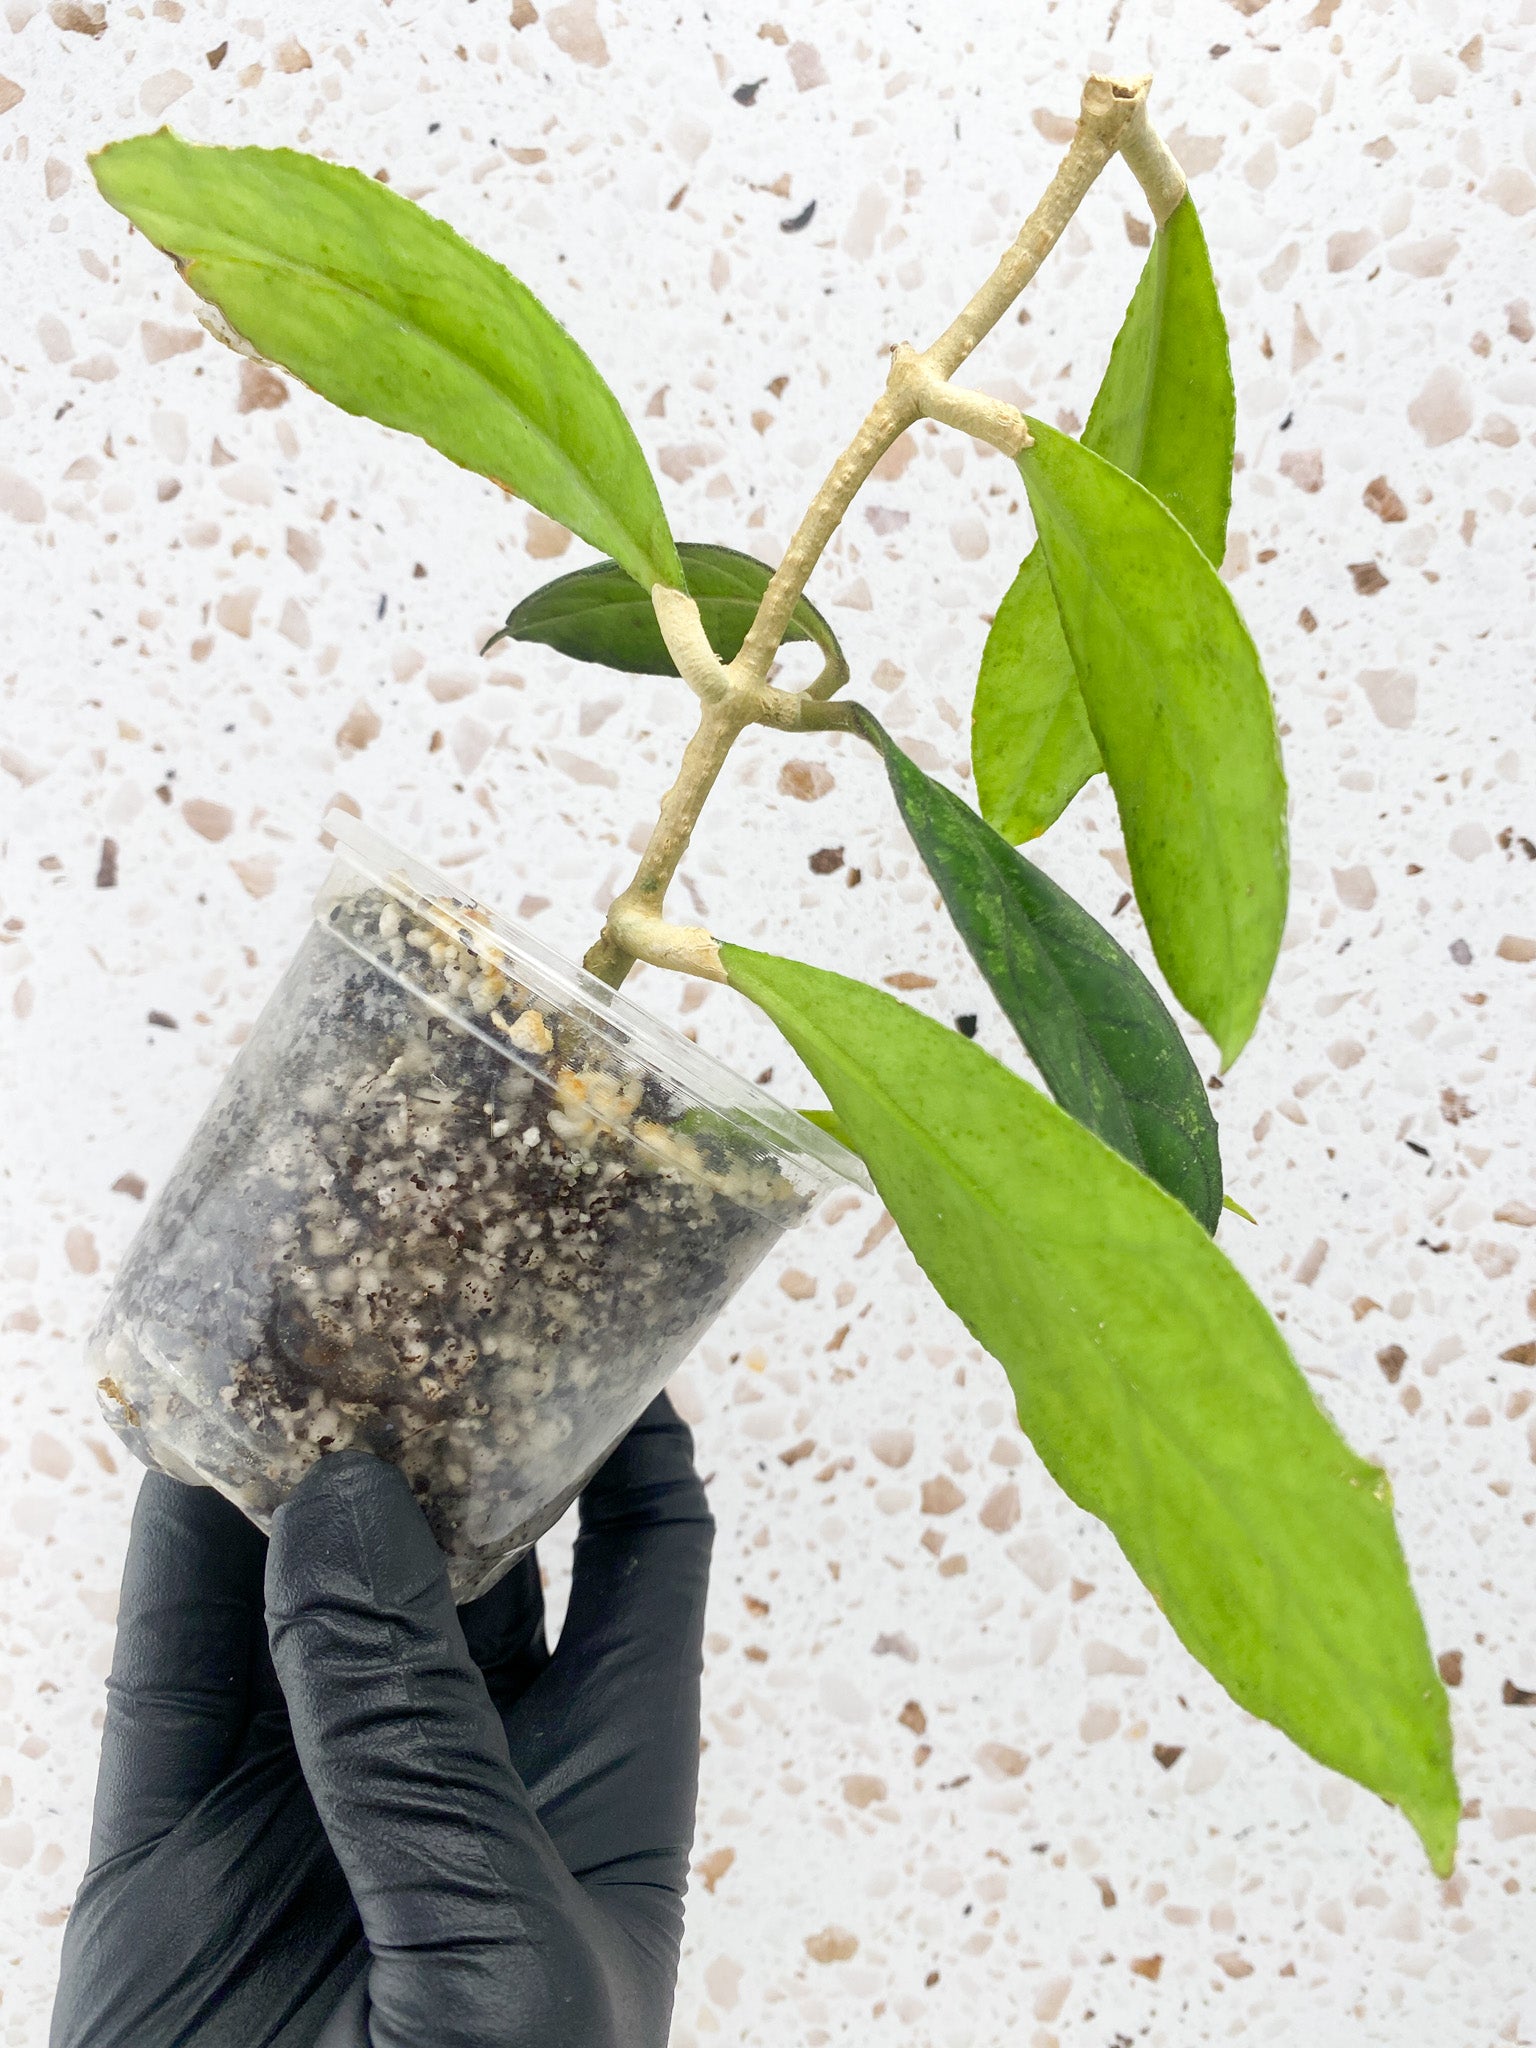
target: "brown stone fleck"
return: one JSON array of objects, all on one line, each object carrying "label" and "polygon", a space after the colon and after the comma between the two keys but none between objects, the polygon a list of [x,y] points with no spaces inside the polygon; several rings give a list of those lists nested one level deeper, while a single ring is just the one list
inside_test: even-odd
[{"label": "brown stone fleck", "polygon": [[50,9],[50,18],[61,31],[78,33],[94,39],[105,33],[107,25],[105,7],[101,0],[90,0],[90,4],[79,4],[79,0],[55,0]]},{"label": "brown stone fleck", "polygon": [[142,1176],[132,1172],[124,1172],[112,1185],[112,1191],[120,1193],[136,1200],[143,1200],[147,1185]]},{"label": "brown stone fleck", "polygon": [[1502,1688],[1502,1700],[1505,1705],[1517,1707],[1529,1707],[1536,1706],[1536,1689],[1527,1689],[1506,1678]]},{"label": "brown stone fleck", "polygon": [[894,1227],[894,1219],[887,1210],[871,1227],[859,1249],[854,1255],[856,1259],[862,1259],[874,1251]]},{"label": "brown stone fleck", "polygon": [[708,1853],[693,1866],[695,1872],[701,1879],[706,1890],[712,1894],[736,1860],[736,1851],[730,1847],[722,1847]]},{"label": "brown stone fleck", "polygon": [[806,1438],[779,1454],[780,1462],[789,1468],[812,1454],[816,1448],[814,1439]]},{"label": "brown stone fleck", "polygon": [[843,847],[826,847],[810,854],[808,862],[811,872],[818,875],[827,875],[835,872],[845,864],[845,855]]},{"label": "brown stone fleck", "polygon": [[800,759],[792,759],[782,764],[777,785],[780,793],[804,802],[818,801],[835,786],[834,779],[828,770],[820,764]]},{"label": "brown stone fleck", "polygon": [[1536,1366],[1536,1342],[1523,1342],[1507,1348],[1499,1354],[1502,1360],[1526,1366]]},{"label": "brown stone fleck", "polygon": [[1016,1748],[1001,1742],[994,1741],[983,1744],[977,1751],[977,1760],[986,1776],[997,1779],[1014,1779],[1023,1775],[1028,1765],[1028,1758]]},{"label": "brown stone fleck", "polygon": [[1437,1668],[1442,1681],[1447,1687],[1456,1688],[1462,1684],[1464,1672],[1463,1668],[1464,1664],[1463,1653],[1458,1650],[1442,1652],[1437,1658]]},{"label": "brown stone fleck", "polygon": [[1170,1770],[1184,1754],[1184,1746],[1160,1743],[1153,1744],[1153,1754],[1156,1761],[1165,1771]]},{"label": "brown stone fleck", "polygon": [[900,970],[884,977],[885,984],[902,991],[913,991],[934,988],[936,984],[935,979],[912,970]]},{"label": "brown stone fleck", "polygon": [[1164,1959],[1160,1953],[1132,1960],[1130,1966],[1132,1972],[1154,1983],[1159,1980]]},{"label": "brown stone fleck", "polygon": [[1408,518],[1407,508],[1399,495],[1392,487],[1383,474],[1368,482],[1361,497],[1365,507],[1385,523],[1401,523]]},{"label": "brown stone fleck", "polygon": [[359,752],[367,748],[382,732],[382,721],[378,714],[365,700],[358,699],[337,730],[335,737],[337,745],[344,752]]},{"label": "brown stone fleck", "polygon": [[234,814],[228,807],[202,798],[186,800],[181,807],[184,820],[198,835],[212,842],[219,842],[228,836],[234,825]]},{"label": "brown stone fleck", "polygon": [[926,1715],[919,1702],[910,1698],[904,1705],[897,1718],[900,1724],[916,1735],[920,1736],[926,1733],[927,1725]]},{"label": "brown stone fleck", "polygon": [[65,1236],[65,1248],[67,1261],[73,1271],[83,1275],[93,1274],[99,1269],[100,1258],[93,1234],[84,1225],[75,1225],[70,1227]]},{"label": "brown stone fleck", "polygon": [[118,845],[114,839],[107,837],[102,841],[95,883],[96,888],[107,889],[116,887],[118,882]]},{"label": "brown stone fleck", "polygon": [[1373,595],[1388,586],[1388,580],[1375,561],[1347,564],[1356,593],[1365,596]]},{"label": "brown stone fleck", "polygon": [[275,410],[288,402],[289,390],[286,382],[265,364],[246,358],[241,361],[237,410],[242,415],[257,410]]},{"label": "brown stone fleck", "polygon": [[1381,1348],[1376,1355],[1376,1361],[1382,1372],[1390,1384],[1396,1384],[1406,1363],[1406,1353],[1402,1345],[1392,1344]]},{"label": "brown stone fleck", "polygon": [[813,1961],[824,1965],[850,1960],[857,1952],[859,1945],[857,1937],[847,1930],[836,1926],[829,1926],[823,1930],[806,1938],[804,1946]]},{"label": "brown stone fleck", "polygon": [[941,1474],[922,1483],[921,1492],[922,1511],[926,1514],[938,1516],[950,1514],[963,1505],[966,1498],[964,1493],[947,1474]]},{"label": "brown stone fleck", "polygon": [[995,1488],[982,1505],[978,1517],[983,1527],[996,1534],[1008,1533],[1020,1520],[1021,1504],[1017,1486],[1009,1482]]}]

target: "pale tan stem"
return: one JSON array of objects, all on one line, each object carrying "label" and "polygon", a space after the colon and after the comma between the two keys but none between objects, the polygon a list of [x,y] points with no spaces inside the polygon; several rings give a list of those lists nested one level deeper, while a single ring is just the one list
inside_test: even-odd
[{"label": "pale tan stem", "polygon": [[1145,102],[1151,78],[1124,80],[1095,75],[1086,81],[1075,135],[1047,190],[996,269],[942,335],[924,352],[929,363],[942,376],[951,376],[1014,303],[1056,243],[1099,174],[1116,153],[1129,122]]},{"label": "pale tan stem", "polygon": [[720,702],[730,694],[730,680],[705,631],[696,601],[686,592],[658,583],[651,590],[652,604],[666,647],[683,679],[704,704]]},{"label": "pale tan stem", "polygon": [[958,387],[931,370],[926,357],[902,343],[893,352],[889,382],[918,413],[964,432],[995,447],[1012,458],[1032,444],[1024,416],[1016,407],[983,393]]},{"label": "pale tan stem", "polygon": [[688,847],[701,808],[751,710],[744,700],[730,695],[703,704],[697,727],[686,748],[678,775],[662,802],[658,818],[633,880],[609,907],[603,932],[584,959],[587,970],[613,987],[619,987],[636,959],[719,981],[726,979],[715,942],[703,928],[668,926],[662,916],[667,890]]},{"label": "pale tan stem", "polygon": [[754,675],[765,676],[811,573],[846,510],[881,457],[917,418],[887,390],[876,400],[856,434],[833,465],[796,530],[761,601],[738,658]]},{"label": "pale tan stem", "polygon": [[741,730],[751,722],[786,730],[847,728],[853,712],[822,704],[847,680],[846,665],[832,653],[810,689],[794,693],[770,686],[765,677],[812,571],[848,507],[880,458],[906,429],[925,416],[964,431],[1014,456],[1031,441],[1019,410],[979,392],[957,389],[948,381],[1029,283],[1109,159],[1122,150],[1162,224],[1183,194],[1182,173],[1145,118],[1149,79],[1117,80],[1095,75],[1085,85],[1077,131],[1045,194],[988,280],[931,346],[921,354],[902,343],[893,353],[887,385],[819,488],[769,584],[741,649],[732,663],[722,664],[707,639],[695,602],[685,594],[657,584],[651,597],[665,643],[680,674],[701,700],[701,716],[632,882],[610,906],[602,935],[586,955],[587,970],[617,988],[637,958],[718,981],[726,979],[714,939],[702,928],[669,925],[663,915],[666,893],[689,843],[699,812]]},{"label": "pale tan stem", "polygon": [[[1076,134],[1045,193],[989,279],[923,355],[938,376],[947,378],[970,355],[1036,273],[1101,171],[1115,154],[1129,122],[1145,102],[1149,79],[1115,80],[1094,75],[1085,86]],[[917,416],[888,389],[879,398],[817,492],[768,586],[739,657],[754,675],[764,676],[812,571],[851,502],[879,459]]]},{"label": "pale tan stem", "polygon": [[1140,185],[1159,228],[1165,224],[1187,192],[1187,181],[1182,168],[1151,124],[1143,101],[1128,123],[1120,143],[1120,153]]}]

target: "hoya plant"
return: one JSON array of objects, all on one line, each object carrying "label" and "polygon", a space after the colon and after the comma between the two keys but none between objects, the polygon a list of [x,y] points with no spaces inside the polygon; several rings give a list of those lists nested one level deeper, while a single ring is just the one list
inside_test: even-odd
[{"label": "hoya plant", "polygon": [[[1446,1698],[1407,1575],[1385,1474],[1353,1453],[1320,1407],[1269,1314],[1213,1239],[1224,1201],[1216,1127],[1193,1055],[1153,983],[1102,926],[1017,848],[1050,828],[1088,777],[1105,772],[1117,803],[1136,897],[1165,986],[1232,1064],[1255,1031],[1281,940],[1287,897],[1286,789],[1271,697],[1255,646],[1221,575],[1233,464],[1234,398],[1225,327],[1202,229],[1179,167],[1147,119],[1147,81],[1091,78],[1073,139],[1039,203],[982,287],[926,348],[894,347],[884,388],[826,475],[775,570],[735,548],[674,539],[655,478],[621,406],[587,355],[521,282],[439,220],[361,172],[287,150],[195,147],[166,130],[113,143],[93,159],[102,194],[174,262],[224,339],[287,370],[344,410],[415,435],[575,532],[605,558],[521,598],[501,632],[622,672],[678,676],[699,700],[698,720],[635,871],[585,958],[589,972],[617,988],[637,961],[728,984],[762,1006],[827,1095],[822,1118],[858,1155],[932,1285],[1009,1376],[1023,1429],[1063,1491],[1106,1524],[1182,1642],[1239,1703],[1320,1760],[1402,1808],[1440,1874],[1452,1868],[1459,1812]],[[858,736],[883,760],[896,809],[1042,1086],[880,988],[667,920],[668,887],[732,745],[747,726]],[[972,732],[978,811],[919,767],[852,695],[847,660],[805,588],[830,538],[883,453],[921,419],[982,439],[1019,466],[1036,538],[996,612],[981,661]],[[1076,440],[955,378],[1038,270],[1104,166],[1118,153],[1142,186],[1158,226],[1085,428]],[[769,672],[786,640],[815,642],[823,666],[806,689],[781,688]]]}]

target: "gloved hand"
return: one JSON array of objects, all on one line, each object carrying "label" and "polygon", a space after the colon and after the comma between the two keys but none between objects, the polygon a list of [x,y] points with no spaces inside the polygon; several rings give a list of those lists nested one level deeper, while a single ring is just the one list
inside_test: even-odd
[{"label": "gloved hand", "polygon": [[455,1610],[440,1555],[403,1478],[358,1452],[323,1458],[276,1516],[270,1544],[218,1494],[146,1475],[129,1543],[88,1871],[67,1926],[51,2048],[662,2048],[669,2029],[697,1787],[700,1644],[712,1525],[686,1429],[660,1396],[584,1491],[569,1612],[553,1657],[546,1651],[539,1574],[531,1555],[482,1600]]}]

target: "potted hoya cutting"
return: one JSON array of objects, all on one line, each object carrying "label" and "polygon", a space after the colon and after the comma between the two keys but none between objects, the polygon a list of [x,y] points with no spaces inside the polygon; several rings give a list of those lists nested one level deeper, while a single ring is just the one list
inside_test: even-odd
[{"label": "potted hoya cutting", "polygon": [[[1264,1308],[1214,1240],[1224,1201],[1215,1121],[1182,1032],[1150,981],[1104,928],[1017,849],[1053,825],[1089,776],[1108,772],[1139,906],[1167,989],[1232,1063],[1255,1029],[1280,943],[1287,900],[1286,794],[1275,717],[1258,655],[1221,576],[1233,462],[1234,400],[1225,329],[1204,238],[1181,172],[1147,118],[1148,81],[1094,77],[1051,184],[988,279],[927,348],[893,347],[886,381],[773,569],[732,547],[675,541],[639,441],[591,360],[519,281],[432,216],[362,173],[287,150],[195,147],[165,130],[109,144],[92,161],[102,194],[175,263],[222,340],[289,371],[340,408],[412,434],[568,527],[604,558],[520,599],[502,633],[621,671],[677,677],[698,698],[698,720],[635,871],[578,969],[351,818],[332,818],[338,858],[296,956],[126,1257],[91,1345],[104,1413],[146,1461],[220,1488],[262,1525],[316,1457],[357,1446],[399,1463],[430,1518],[461,1600],[484,1591],[553,1520],[775,1240],[840,1178],[872,1182],[936,1290],[1008,1375],[1025,1433],[1068,1496],[1106,1523],[1179,1637],[1240,1705],[1404,1811],[1442,1875],[1452,1868],[1459,1811],[1446,1703],[1395,1531],[1388,1479],[1341,1440]],[[747,726],[858,736],[882,759],[899,816],[1042,1085],[881,989],[666,919],[667,890],[733,743]],[[919,768],[857,700],[837,637],[804,593],[825,546],[883,453],[923,419],[986,441],[1018,465],[1036,536],[991,625],[976,690],[972,752],[979,811]],[[955,381],[1118,153],[1141,184],[1158,228],[1080,439]],[[729,984],[768,1013],[825,1093],[828,1109],[796,1114],[717,1064],[619,992],[636,961]],[[821,650],[817,679],[791,691],[770,676],[779,646],[798,638]]]}]

